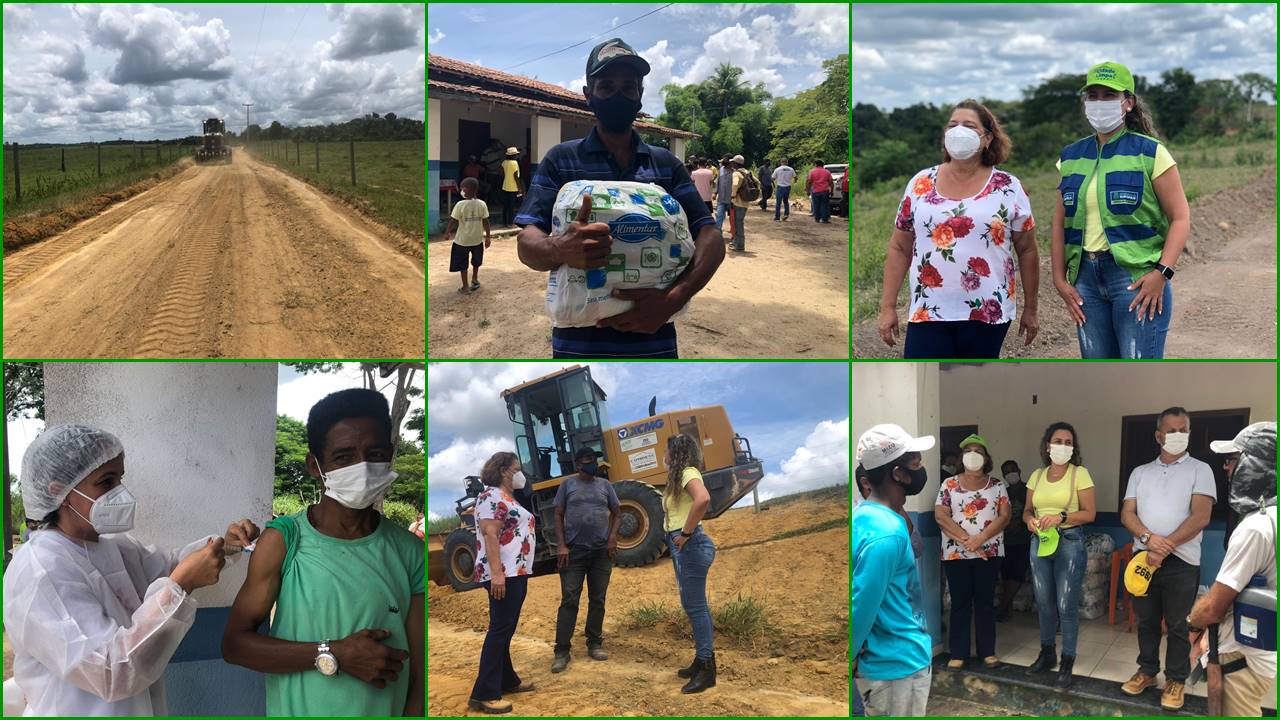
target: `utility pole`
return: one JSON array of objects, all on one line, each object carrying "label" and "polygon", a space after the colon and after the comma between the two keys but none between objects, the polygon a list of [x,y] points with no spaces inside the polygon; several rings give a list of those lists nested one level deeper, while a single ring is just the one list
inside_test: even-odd
[{"label": "utility pole", "polygon": [[246,149],[247,147],[248,136],[249,120],[249,108],[254,105],[251,103],[244,103],[246,114],[245,144]]}]

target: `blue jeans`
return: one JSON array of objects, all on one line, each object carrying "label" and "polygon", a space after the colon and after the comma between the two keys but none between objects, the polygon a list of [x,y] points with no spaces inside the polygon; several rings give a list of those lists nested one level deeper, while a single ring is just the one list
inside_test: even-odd
[{"label": "blue jeans", "polygon": [[1082,528],[1076,527],[1060,531],[1059,543],[1054,554],[1042,558],[1037,555],[1039,536],[1032,535],[1029,553],[1035,597],[1039,618],[1040,645],[1053,647],[1059,622],[1063,638],[1062,656],[1076,656],[1079,624],[1078,613],[1087,559]]},{"label": "blue jeans", "polygon": [[1170,283],[1165,284],[1163,296],[1163,311],[1152,320],[1138,317],[1137,310],[1129,311],[1129,305],[1138,293],[1127,288],[1133,281],[1129,271],[1119,266],[1110,253],[1083,254],[1075,286],[1084,303],[1082,309],[1086,318],[1086,323],[1078,328],[1078,338],[1082,359],[1110,358],[1115,359],[1163,359],[1164,346],[1172,313],[1172,292]]},{"label": "blue jeans", "polygon": [[716,206],[715,217],[715,222],[717,230],[723,231],[723,222],[726,216],[731,214],[732,210],[732,204],[729,202],[720,202],[718,201]]},{"label": "blue jeans", "polygon": [[816,222],[829,222],[830,216],[830,191],[812,192],[813,216]]},{"label": "blue jeans", "polygon": [[706,582],[709,569],[715,558],[717,548],[699,525],[685,543],[682,550],[677,549],[674,542],[680,531],[669,532],[667,537],[680,594],[681,605],[689,618],[695,642],[696,657],[708,661],[713,655],[713,624],[706,596]]},{"label": "blue jeans", "polygon": [[778,186],[775,191],[775,197],[776,201],[775,208],[775,220],[780,219],[780,212],[789,218],[789,199],[791,186]]}]

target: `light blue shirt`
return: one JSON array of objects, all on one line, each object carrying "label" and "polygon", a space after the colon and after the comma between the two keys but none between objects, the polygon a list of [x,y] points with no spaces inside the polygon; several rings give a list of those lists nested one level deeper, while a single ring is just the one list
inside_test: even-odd
[{"label": "light blue shirt", "polygon": [[[1185,453],[1172,463],[1166,464],[1158,458],[1131,471],[1124,500],[1135,500],[1137,517],[1153,534],[1167,536],[1175,531],[1191,514],[1192,495],[1205,495],[1216,503],[1216,485],[1213,472],[1209,465]],[[1193,566],[1200,566],[1202,531],[1175,549],[1173,555]],[[1134,552],[1147,548],[1136,537],[1134,543]]]},{"label": "light blue shirt", "polygon": [[894,511],[873,500],[863,500],[852,513],[852,591],[851,595],[852,647],[858,662],[858,676],[873,680],[895,680],[909,676],[927,667],[931,661],[931,641],[923,608],[920,604],[921,592],[920,580],[905,521]]}]

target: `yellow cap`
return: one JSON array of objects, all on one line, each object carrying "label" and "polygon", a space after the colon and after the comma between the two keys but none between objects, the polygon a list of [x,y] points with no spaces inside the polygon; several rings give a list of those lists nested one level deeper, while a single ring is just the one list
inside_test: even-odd
[{"label": "yellow cap", "polygon": [[1157,568],[1147,563],[1148,552],[1144,550],[1133,555],[1125,570],[1124,577],[1125,588],[1130,594],[1136,597],[1142,597],[1146,596],[1151,581]]}]

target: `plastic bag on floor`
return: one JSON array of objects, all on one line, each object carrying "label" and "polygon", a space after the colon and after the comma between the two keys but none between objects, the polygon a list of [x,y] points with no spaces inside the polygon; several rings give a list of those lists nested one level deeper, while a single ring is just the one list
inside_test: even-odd
[{"label": "plastic bag on floor", "polygon": [[599,320],[625,312],[632,307],[633,301],[612,298],[614,289],[666,288],[671,285],[692,258],[694,245],[686,216],[678,202],[660,186],[648,183],[591,180],[566,183],[557,194],[552,217],[552,236],[558,236],[577,217],[585,193],[592,198],[591,222],[604,222],[610,226],[613,243],[607,266],[598,269],[582,270],[563,265],[550,272],[546,293],[546,307],[554,327],[593,327]]}]

